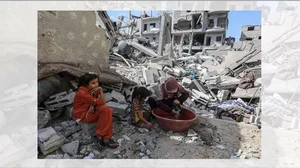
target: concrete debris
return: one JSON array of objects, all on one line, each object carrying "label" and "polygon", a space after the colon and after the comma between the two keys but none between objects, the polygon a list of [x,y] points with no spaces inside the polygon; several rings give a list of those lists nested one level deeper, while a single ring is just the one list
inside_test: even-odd
[{"label": "concrete debris", "polygon": [[78,141],[74,141],[70,143],[66,144],[65,144],[62,146],[61,147],[62,151],[73,156],[76,155],[77,155],[79,146],[79,141],[77,140]]},{"label": "concrete debris", "polygon": [[75,94],[75,92],[68,94],[66,93],[68,92],[61,92],[63,93],[59,93],[55,95],[50,96],[48,100],[44,103],[47,108],[47,109],[60,108],[61,108],[68,105],[72,104],[74,100]]},{"label": "concrete debris", "polygon": [[83,122],[80,123],[82,130],[86,135],[91,136],[95,133],[97,124],[96,122],[92,123],[81,123]]},{"label": "concrete debris", "polygon": [[63,136],[56,133],[55,133],[51,135],[48,140],[43,141],[39,141],[39,147],[41,151],[44,155],[47,155],[58,149],[63,145],[66,140]]},{"label": "concrete debris", "polygon": [[38,129],[40,129],[46,126],[51,119],[51,116],[49,111],[47,110],[38,110]]},{"label": "concrete debris", "polygon": [[[92,137],[96,130],[97,123],[85,123],[73,121],[72,117],[74,97],[78,88],[78,78],[67,78],[56,75],[39,81],[38,135],[39,157],[50,159],[84,159],[114,158],[123,159],[176,158],[187,158],[196,152],[191,150],[198,147],[193,144],[201,145],[206,151],[213,150],[213,156],[202,156],[202,158],[214,158],[215,154],[220,158],[259,158],[260,154],[248,152],[236,153],[237,149],[233,148],[234,144],[223,143],[229,139],[223,135],[235,136],[233,126],[229,127],[224,123],[243,122],[238,124],[252,124],[257,126],[261,125],[260,95],[261,91],[261,53],[260,26],[255,26],[248,25],[244,27],[241,35],[241,41],[237,42],[231,37],[225,38],[228,22],[228,11],[190,11],[174,11],[170,14],[162,12],[156,17],[149,16],[145,13],[140,16],[129,15],[129,20],[124,22],[129,32],[124,31],[120,20],[115,27],[109,17],[105,18],[106,12],[96,14],[97,18],[97,25],[105,29],[107,39],[110,43],[110,50],[109,59],[103,61],[109,69],[102,69],[106,72],[101,75],[100,85],[103,89],[105,102],[107,106],[113,109],[114,122],[113,120],[114,138],[120,144],[116,151],[105,149],[101,153]],[[153,96],[159,95],[159,86],[170,77],[174,77],[182,87],[190,93],[188,99],[183,103],[183,107],[193,111],[199,119],[206,119],[200,125],[192,126],[186,133],[164,132],[155,121],[153,129],[137,128],[127,123],[130,119],[130,106],[133,87],[137,85],[147,87]],[[298,114],[297,105],[289,107],[287,101],[276,94],[263,103],[266,114],[273,119],[269,123],[290,129],[300,129]],[[292,83],[299,83],[296,78],[286,81],[280,79],[281,86],[274,85],[280,80],[275,78],[266,92],[274,92],[278,90],[293,92],[300,92],[295,90],[285,89]],[[248,133],[252,140],[258,141],[259,134]],[[63,90],[58,90],[65,79],[69,87]],[[166,141],[179,148],[165,148]],[[181,150],[181,145],[188,144],[190,150]],[[115,74],[109,74],[113,71],[119,75],[119,79],[111,79]],[[217,123],[218,131],[209,123]],[[274,59],[275,65],[279,63],[280,59]],[[254,28],[255,32],[245,31]],[[227,132],[220,134],[219,129]],[[98,57],[96,53],[92,53],[93,57]],[[51,152],[57,151],[56,155]]]},{"label": "concrete debris", "polygon": [[126,135],[123,135],[123,138],[128,141],[132,140]]},{"label": "concrete debris", "polygon": [[121,104],[126,103],[126,101],[124,95],[123,95],[120,93],[113,90],[111,93],[112,98],[116,100],[117,100],[118,103],[123,103]]}]

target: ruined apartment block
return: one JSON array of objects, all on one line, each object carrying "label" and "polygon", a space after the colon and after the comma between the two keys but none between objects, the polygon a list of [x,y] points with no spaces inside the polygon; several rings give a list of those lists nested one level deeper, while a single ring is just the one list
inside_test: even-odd
[{"label": "ruined apartment block", "polygon": [[[163,24],[164,26],[162,27],[168,27],[169,24],[171,24],[171,20],[172,20],[171,16],[169,14],[165,14],[165,15],[161,13],[159,16],[151,17],[153,16],[146,16],[148,17],[143,16],[139,18],[134,19],[136,23],[136,27],[140,30],[139,31],[136,35],[138,35],[152,40],[158,43],[159,43],[159,39],[160,31]],[[167,19],[162,20],[163,16],[167,18]],[[132,19],[130,22],[131,22],[134,20]]]},{"label": "ruined apartment block", "polygon": [[182,46],[182,50],[186,52],[188,50],[189,54],[192,51],[202,51],[203,48],[208,46],[217,45],[219,46],[224,44],[226,36],[226,31],[228,27],[228,11],[174,11],[172,15],[172,33],[174,44]]},{"label": "ruined apartment block", "polygon": [[261,38],[261,25],[245,25],[244,27],[243,25],[241,32],[240,41],[251,40],[260,40]]}]

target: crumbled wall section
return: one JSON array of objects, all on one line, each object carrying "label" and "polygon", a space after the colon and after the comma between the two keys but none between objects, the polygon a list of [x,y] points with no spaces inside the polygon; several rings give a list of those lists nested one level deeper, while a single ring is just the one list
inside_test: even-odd
[{"label": "crumbled wall section", "polygon": [[95,12],[91,11],[77,11],[73,12],[61,11],[38,11],[38,58],[39,62],[43,63],[48,62],[73,63],[98,67],[102,69],[108,68],[109,52],[110,41],[106,39],[105,34],[105,30],[100,28],[96,27],[96,19]]}]

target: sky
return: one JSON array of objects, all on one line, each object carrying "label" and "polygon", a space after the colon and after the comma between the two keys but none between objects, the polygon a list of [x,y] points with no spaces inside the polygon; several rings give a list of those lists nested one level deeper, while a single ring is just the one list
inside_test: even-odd
[{"label": "sky", "polygon": [[[229,22],[228,27],[228,29],[226,33],[226,37],[232,36],[230,37],[235,37],[236,41],[240,41],[239,40],[241,33],[241,29],[243,25],[261,25],[261,12],[259,11],[230,11],[228,17]],[[127,11],[107,11],[108,14],[113,21],[117,21],[118,16],[122,15],[126,18],[124,20],[128,19],[129,15],[129,12]],[[132,15],[139,16],[141,16],[140,15],[142,11],[131,11]],[[152,16],[156,16],[158,15],[158,11],[152,11]],[[150,11],[146,11],[147,14],[150,15]],[[167,11],[170,13],[171,13],[171,11]]]}]

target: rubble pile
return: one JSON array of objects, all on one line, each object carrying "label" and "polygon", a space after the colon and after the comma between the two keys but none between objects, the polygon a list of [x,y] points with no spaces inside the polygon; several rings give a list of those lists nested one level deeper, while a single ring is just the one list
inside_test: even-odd
[{"label": "rubble pile", "polygon": [[[122,159],[199,158],[260,158],[259,147],[252,148],[245,145],[235,144],[240,141],[242,137],[247,137],[247,144],[260,144],[259,129],[255,126],[260,126],[260,96],[261,71],[260,62],[261,40],[242,41],[226,45],[214,44],[205,47],[201,45],[201,50],[185,52],[183,42],[179,45],[171,45],[171,34],[168,28],[162,29],[166,23],[162,23],[160,28],[151,28],[159,36],[158,40],[144,37],[132,30],[131,34],[117,38],[110,51],[109,64],[109,71],[115,71],[129,81],[134,81],[137,85],[147,87],[153,94],[157,94],[158,88],[168,77],[174,77],[190,93],[190,97],[184,102],[184,107],[190,109],[200,118],[211,119],[215,118],[223,120],[210,120],[219,127],[207,124],[193,125],[188,132],[178,133],[162,130],[155,121],[153,130],[143,129],[130,125],[130,108],[132,91],[134,86],[126,85],[129,83],[108,83],[100,80],[100,85],[103,89],[107,106],[113,109],[113,138],[120,144],[116,150],[104,150],[99,148],[91,136],[95,133],[96,123],[83,123],[72,120],[72,107],[77,88],[78,78],[64,74],[53,76],[39,82],[38,134],[39,148],[39,158],[54,159],[91,159],[114,158]],[[233,135],[229,133],[235,125],[242,128],[239,135]],[[162,20],[168,20],[168,16],[161,14]],[[247,125],[254,126],[248,129],[244,129]],[[226,120],[234,121],[228,123]],[[130,25],[134,27],[135,23]]]},{"label": "rubble pile", "polygon": [[[252,115],[255,115],[255,110],[259,101],[261,87],[260,85],[261,79],[259,59],[261,49],[260,46],[260,41],[244,41],[234,45],[232,48],[230,46],[226,47],[222,46],[214,50],[199,52],[192,56],[188,56],[177,58],[164,57],[154,58],[144,56],[140,56],[140,59],[147,59],[143,64],[134,64],[130,67],[123,61],[112,60],[110,64],[111,69],[115,69],[119,73],[142,86],[147,86],[155,95],[155,89],[166,79],[171,76],[175,77],[182,86],[190,92],[190,97],[185,103],[186,106],[200,116],[212,117],[218,117],[213,113],[218,109],[222,109],[228,111],[240,108],[242,112],[237,112],[239,115],[242,114],[248,118]],[[214,51],[215,54],[225,50],[227,55],[211,55],[210,52]],[[253,46],[251,51],[246,51],[247,46]],[[222,108],[222,104],[227,104],[228,108]],[[234,98],[236,102],[241,102],[238,104],[230,100]],[[144,51],[137,48],[134,49],[142,52]],[[242,109],[246,107],[248,110]]]}]

